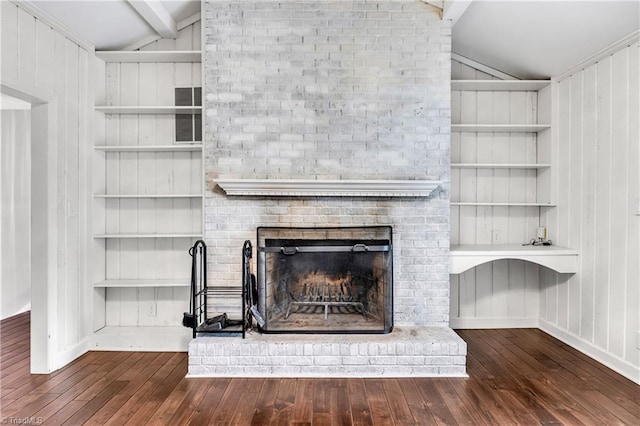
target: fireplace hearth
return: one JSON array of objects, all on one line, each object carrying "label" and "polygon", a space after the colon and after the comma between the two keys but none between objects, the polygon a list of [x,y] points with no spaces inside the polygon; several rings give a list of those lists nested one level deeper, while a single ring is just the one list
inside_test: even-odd
[{"label": "fireplace hearth", "polygon": [[263,227],[258,229],[258,309],[266,320],[260,331],[267,333],[390,333],[393,327],[393,313],[392,228],[387,226],[371,227],[325,228],[283,228]]}]

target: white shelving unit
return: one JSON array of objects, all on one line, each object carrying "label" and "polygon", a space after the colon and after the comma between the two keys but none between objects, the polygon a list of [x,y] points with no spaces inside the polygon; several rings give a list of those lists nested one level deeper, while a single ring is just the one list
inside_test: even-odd
[{"label": "white shelving unit", "polygon": [[557,205],[550,203],[516,203],[486,202],[451,202],[451,206],[487,206],[510,207],[554,207]]},{"label": "white shelving unit", "polygon": [[120,288],[143,287],[188,287],[190,284],[190,278],[186,278],[182,279],[131,279],[109,280],[104,280],[94,283],[94,287],[99,288]]},{"label": "white shelving unit", "polygon": [[455,132],[492,133],[535,133],[550,129],[550,125],[544,124],[452,124],[451,130]]},{"label": "white shelving unit", "polygon": [[201,51],[177,51],[104,51],[96,52],[96,57],[106,62],[117,63],[197,63],[201,62]]},{"label": "white shelving unit", "polygon": [[[550,81],[494,80],[452,80],[452,91],[460,91],[460,116],[453,119],[469,121],[479,117],[488,122],[478,123],[471,122],[451,123],[452,134],[458,134],[459,150],[454,154],[461,158],[467,155],[466,148],[475,149],[475,161],[452,161],[451,166],[459,180],[460,188],[457,200],[452,196],[452,213],[459,222],[491,223],[492,228],[497,226],[495,221],[512,224],[514,220],[509,218],[511,209],[525,209],[515,217],[522,217],[525,222],[537,226],[540,208],[553,208],[548,182],[552,167],[550,149],[550,123],[538,123],[543,115],[543,121],[549,120],[548,114],[541,114],[540,109],[548,111],[548,105],[538,105],[540,91],[545,90],[544,103],[549,101]],[[523,246],[519,244],[536,235],[532,234],[518,244],[452,244],[450,274],[459,274],[484,263],[502,259],[520,259],[546,266],[563,273],[576,272],[578,253],[574,250],[551,246]],[[527,161],[495,161],[496,157],[511,155],[515,153],[522,152]],[[512,181],[528,189],[529,195],[513,194]],[[463,190],[467,181],[477,190],[470,195],[478,198],[469,200]],[[474,115],[465,114],[465,102],[479,102],[470,107],[477,110]],[[497,118],[527,121],[521,124],[490,121]],[[510,109],[501,113],[496,105],[506,103]],[[459,240],[470,240],[462,235],[465,229],[458,228]],[[498,110],[487,114],[485,103]],[[536,200],[521,199],[529,197],[533,191]],[[466,141],[474,141],[471,147],[464,146]],[[470,229],[476,235],[482,235],[482,231]],[[493,184],[494,179],[500,179],[503,184]],[[492,201],[477,201],[484,198]],[[497,235],[490,229],[493,238]],[[510,202],[511,197],[519,199]],[[487,147],[491,148],[491,152],[486,152]],[[523,92],[516,95],[512,92]]]},{"label": "white shelving unit", "polygon": [[95,107],[95,111],[107,114],[122,114],[145,115],[153,115],[166,114],[170,115],[183,114],[202,114],[202,107],[178,106],[112,106],[102,105]]},{"label": "white shelving unit", "polygon": [[193,151],[198,152],[202,150],[202,144],[176,144],[174,145],[167,145],[163,146],[157,145],[109,145],[96,146],[93,148],[97,151],[110,152],[186,152]]},{"label": "white shelving unit", "polygon": [[188,233],[105,233],[103,234],[96,234],[93,238],[108,239],[131,239],[154,238],[177,238],[200,239],[202,236],[202,234]]},{"label": "white shelving unit", "polygon": [[203,238],[203,146],[200,141],[184,142],[175,140],[176,114],[203,115],[203,106],[174,106],[174,88],[202,87],[201,49],[201,33],[200,22],[179,31],[177,40],[159,40],[138,51],[96,52],[98,68],[95,112],[97,133],[94,146],[96,183],[94,187],[94,209],[96,220],[94,235],[98,252],[97,269],[103,271],[93,277],[94,299],[94,348],[108,350],[185,350],[190,339],[190,330],[180,326],[182,312],[188,309],[190,262],[188,251],[195,241]]},{"label": "white shelving unit", "polygon": [[463,168],[478,169],[539,169],[548,168],[552,166],[549,164],[532,164],[524,163],[520,164],[512,163],[507,163],[503,164],[497,163],[452,163],[450,167],[459,169]]},{"label": "white shelving unit", "polygon": [[97,194],[93,196],[96,198],[113,199],[124,199],[157,198],[157,199],[164,198],[172,199],[185,198],[201,198],[203,194]]}]

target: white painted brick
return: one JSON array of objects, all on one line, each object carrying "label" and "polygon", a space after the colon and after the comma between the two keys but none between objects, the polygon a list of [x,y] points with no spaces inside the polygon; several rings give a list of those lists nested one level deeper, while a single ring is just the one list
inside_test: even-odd
[{"label": "white painted brick", "polygon": [[207,365],[215,366],[222,365],[227,365],[230,363],[228,357],[212,356],[214,357],[208,356],[206,357],[202,357],[202,364]]},{"label": "white painted brick", "polygon": [[313,365],[313,358],[311,357],[299,356],[290,356],[292,357],[287,357],[287,362],[286,360],[287,365],[294,366],[304,366]]},{"label": "white painted brick", "polygon": [[[448,180],[449,167],[450,77],[450,25],[440,20],[433,8],[414,2],[277,2],[265,7],[261,1],[217,2],[215,8],[205,7],[204,18],[205,33],[218,43],[205,47],[208,84],[206,126],[211,131],[205,142],[207,176],[281,178],[421,179],[427,178]],[[236,249],[245,238],[254,239],[256,225],[392,224],[398,251],[394,257],[397,315],[396,324],[446,324],[448,320],[448,305],[437,287],[448,280],[448,253],[410,252],[405,242],[412,242],[414,248],[448,247],[448,190],[427,200],[248,200],[230,199],[209,190],[205,202],[205,239],[215,247],[210,252],[213,285],[237,284],[240,271]],[[304,206],[304,212],[292,214],[289,207]],[[242,236],[230,237],[230,231],[238,231]],[[399,90],[394,79],[399,79],[403,90]],[[398,306],[406,303],[422,309]],[[431,256],[438,256],[438,260],[424,261]],[[248,208],[254,216],[242,215]]]},{"label": "white painted brick", "polygon": [[315,357],[314,358],[314,364],[317,365],[332,365],[330,366],[342,365],[342,358],[338,356],[317,356]]},{"label": "white painted brick", "polygon": [[346,366],[361,365],[365,365],[369,364],[369,360],[367,357],[355,356],[347,356],[342,358],[342,365]]}]

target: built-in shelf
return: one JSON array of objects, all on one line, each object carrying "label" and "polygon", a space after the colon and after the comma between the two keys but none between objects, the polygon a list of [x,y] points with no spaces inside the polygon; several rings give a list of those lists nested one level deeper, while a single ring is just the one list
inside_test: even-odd
[{"label": "built-in shelf", "polygon": [[91,346],[97,350],[116,350],[123,351],[127,350],[150,351],[183,352],[188,350],[188,346],[192,336],[192,330],[188,328],[179,326],[107,326],[96,331],[92,337]]},{"label": "built-in shelf", "polygon": [[[97,174],[93,199],[97,223],[93,224],[96,256],[104,267],[90,284],[95,298],[94,333],[89,344],[93,350],[187,351],[193,330],[179,326],[190,284],[188,248],[196,241],[203,238],[203,189],[194,184],[194,177],[202,175],[203,145],[198,128],[205,107],[195,105],[203,93],[202,87],[201,65],[203,52],[193,45],[190,31],[179,38],[183,51],[104,51],[94,53],[99,60],[95,78],[96,85],[94,114],[102,137],[97,139],[93,148]],[[126,91],[132,87],[140,87],[140,97],[149,101],[113,102],[109,100],[127,98]],[[154,74],[150,82],[148,73],[161,66],[173,72]],[[169,95],[168,99],[152,101],[153,95],[159,92]],[[122,127],[118,122],[130,119],[133,125]],[[176,123],[189,124],[183,132]],[[108,84],[115,78],[121,84]],[[113,218],[117,218],[115,226],[110,226]],[[115,268],[104,268],[105,262]],[[117,270],[117,274],[110,274],[110,269]],[[143,180],[145,185],[135,186]]]},{"label": "built-in shelf", "polygon": [[93,196],[96,198],[119,199],[127,199],[150,198],[166,198],[170,199],[181,198],[200,198],[204,195],[200,194],[97,194]]},{"label": "built-in shelf", "polygon": [[552,127],[547,124],[451,124],[451,132],[481,132],[504,133],[534,133],[550,129]]},{"label": "built-in shelf", "polygon": [[170,152],[193,151],[198,152],[202,150],[202,144],[176,144],[174,145],[151,145],[147,146],[143,145],[123,145],[119,146],[115,145],[108,145],[95,146],[94,149],[98,151],[111,152]]},{"label": "built-in shelf", "polygon": [[202,234],[186,233],[107,233],[103,234],[98,234],[94,236],[94,238],[117,239],[130,239],[153,238],[202,238]]},{"label": "built-in shelf", "polygon": [[401,180],[303,180],[263,179],[220,179],[215,182],[224,190],[227,195],[236,196],[321,196],[334,197],[345,196],[360,197],[427,197],[440,185],[442,181],[413,180],[409,181]]},{"label": "built-in shelf", "polygon": [[547,203],[532,203],[504,202],[506,203],[500,202],[451,202],[450,204],[453,206],[494,206],[517,207],[555,207],[557,204]]},{"label": "built-in shelf", "polygon": [[181,279],[108,279],[94,283],[94,287],[99,288],[110,288],[153,287],[188,287],[190,284],[189,278],[185,278]]},{"label": "built-in shelf", "polygon": [[456,245],[451,247],[450,254],[450,274],[460,274],[479,265],[496,260],[507,259],[516,259],[535,263],[556,271],[560,273],[576,273],[578,266],[578,250],[555,246],[491,245]]},{"label": "built-in shelf", "polygon": [[451,90],[456,91],[537,91],[549,85],[551,80],[451,80]]},{"label": "built-in shelf", "polygon": [[162,62],[175,63],[196,63],[201,62],[201,51],[96,51],[96,57],[106,62],[119,62],[142,63],[158,63]]},{"label": "built-in shelf", "polygon": [[149,115],[160,114],[202,114],[202,106],[96,106],[94,110],[108,114],[145,114]]},{"label": "built-in shelf", "polygon": [[456,168],[485,169],[536,169],[549,168],[551,164],[527,163],[518,164],[514,163],[452,163],[450,168]]}]

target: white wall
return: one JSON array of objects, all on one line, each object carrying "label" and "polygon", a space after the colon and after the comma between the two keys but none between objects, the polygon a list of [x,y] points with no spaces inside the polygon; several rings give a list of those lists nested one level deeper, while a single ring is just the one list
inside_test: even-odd
[{"label": "white wall", "polygon": [[31,210],[30,148],[31,144],[30,119],[30,104],[28,109],[2,109],[0,129],[1,134],[0,155],[0,209],[1,213],[0,242],[0,318],[4,319],[22,312],[29,310],[31,298],[30,250],[31,230],[30,224]]},{"label": "white wall", "polygon": [[560,245],[579,249],[581,267],[576,275],[560,275],[547,270],[541,271],[540,308],[541,328],[599,360],[640,381],[640,351],[637,347],[640,330],[640,218],[638,210],[640,192],[639,75],[639,44],[635,43],[560,81],[555,96],[557,107],[554,125],[557,129],[556,156],[560,165],[555,183],[558,207],[549,211],[542,219]]},{"label": "white wall", "polygon": [[[48,155],[45,163],[52,169],[47,171],[48,201],[52,203],[46,212],[54,221],[49,223],[47,247],[37,247],[55,255],[49,265],[48,282],[32,282],[33,287],[49,287],[48,318],[50,335],[48,346],[51,358],[47,369],[52,370],[60,367],[86,351],[88,339],[92,332],[90,325],[91,289],[87,282],[88,245],[92,242],[87,228],[91,205],[90,186],[90,169],[91,139],[88,135],[90,121],[88,113],[94,105],[89,90],[89,61],[93,54],[93,47],[77,41],[74,37],[48,23],[48,19],[35,17],[38,12],[26,2],[14,2],[1,1],[2,62],[1,77],[3,86],[25,93],[45,94],[49,105],[49,127],[46,133]],[[40,152],[32,152],[32,157],[42,156]]]}]

